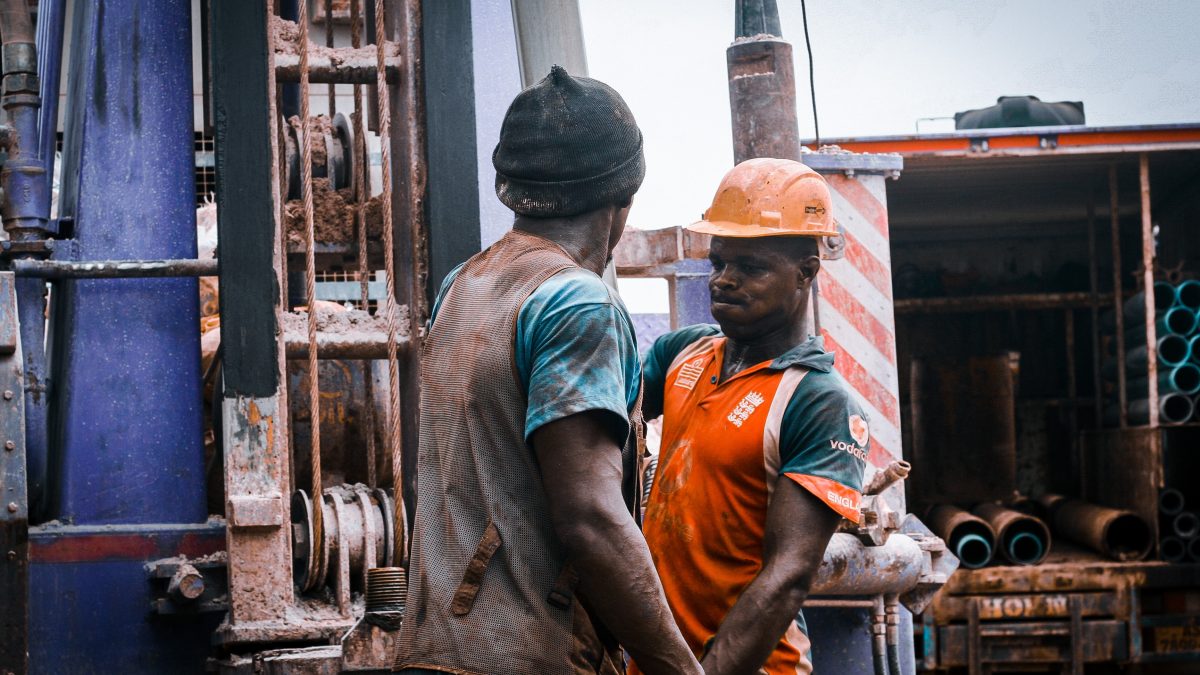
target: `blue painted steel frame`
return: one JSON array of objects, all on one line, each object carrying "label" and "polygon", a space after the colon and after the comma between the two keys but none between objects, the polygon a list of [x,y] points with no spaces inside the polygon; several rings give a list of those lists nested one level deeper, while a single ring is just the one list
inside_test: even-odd
[{"label": "blue painted steel frame", "polygon": [[[152,614],[146,561],[182,554],[200,554],[223,546],[224,524],[206,522],[197,288],[195,279],[107,279],[58,282],[54,290],[51,324],[50,516],[66,524],[31,531],[30,606],[31,672],[202,672],[216,617],[159,617]],[[62,166],[61,217],[72,220],[77,254],[81,260],[191,258],[196,257],[190,0],[91,0],[73,3],[73,31]]]},{"label": "blue painted steel frame", "polygon": [[[52,417],[56,518],[77,524],[154,523],[197,523],[206,519],[199,347],[197,282],[193,279],[68,280],[58,285],[53,310],[54,395]],[[60,204],[63,217],[73,217],[76,240],[82,259],[149,259],[196,257],[190,3],[186,0],[107,0],[75,4]]]}]

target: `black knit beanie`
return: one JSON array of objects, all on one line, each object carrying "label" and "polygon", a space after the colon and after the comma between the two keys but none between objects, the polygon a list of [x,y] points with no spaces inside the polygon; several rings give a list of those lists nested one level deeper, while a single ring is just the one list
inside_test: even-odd
[{"label": "black knit beanie", "polygon": [[645,176],[642,135],[627,104],[614,89],[597,80],[569,75],[561,66],[555,65],[548,76],[516,97],[506,113],[492,161],[496,171],[496,193],[501,202],[518,214],[535,217],[564,217],[579,214],[611,204],[623,204],[636,193]]}]

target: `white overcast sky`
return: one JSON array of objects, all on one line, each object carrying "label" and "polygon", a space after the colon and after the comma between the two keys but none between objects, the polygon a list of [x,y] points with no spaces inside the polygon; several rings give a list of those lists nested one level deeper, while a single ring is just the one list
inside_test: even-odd
[{"label": "white overcast sky", "polygon": [[[1032,94],[1049,101],[1083,100],[1089,125],[1114,125],[1200,122],[1200,0],[809,0],[807,5],[822,137],[914,133],[916,120],[991,105],[999,95]],[[614,86],[628,101],[645,135],[648,176],[635,201],[629,223],[648,228],[684,224],[704,211],[722,175],[732,164],[725,51],[733,36],[733,0],[579,0],[590,75]],[[796,62],[801,137],[812,137],[800,0],[778,0],[784,37],[793,44]],[[922,123],[922,131],[946,131],[953,123]]]}]

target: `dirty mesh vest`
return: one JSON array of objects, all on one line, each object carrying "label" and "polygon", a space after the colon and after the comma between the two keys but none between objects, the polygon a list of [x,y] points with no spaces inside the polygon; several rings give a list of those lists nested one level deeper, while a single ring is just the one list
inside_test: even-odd
[{"label": "dirty mesh vest", "polygon": [[[524,439],[526,400],[516,368],[515,337],[518,313],[527,298],[543,281],[577,264],[557,245],[529,234],[513,231],[466,263],[449,289],[426,339],[422,362],[422,386],[415,533],[411,553],[406,614],[398,644],[395,668],[426,668],[457,673],[623,673],[619,649],[599,624],[593,625],[582,599],[575,592],[575,576],[553,531],[535,455]],[[631,507],[639,490],[636,466],[641,437],[640,402],[631,413],[631,437],[623,451],[625,498]]]}]

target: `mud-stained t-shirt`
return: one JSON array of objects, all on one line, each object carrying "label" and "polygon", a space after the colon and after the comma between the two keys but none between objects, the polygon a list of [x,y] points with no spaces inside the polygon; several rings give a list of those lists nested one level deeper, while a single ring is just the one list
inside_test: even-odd
[{"label": "mud-stained t-shirt", "polygon": [[[741,594],[762,568],[766,518],[772,492],[781,477],[793,481],[840,515],[856,521],[869,442],[869,421],[849,388],[833,368],[833,355],[824,351],[822,338],[811,338],[772,361],[761,362],[719,383],[726,339],[715,326],[701,324],[661,336],[648,353],[644,364],[646,409],[663,411],[662,447],[644,518],[645,535],[675,618],[690,646],[699,656]],[[792,624],[764,666],[768,674],[810,672],[809,646],[801,620]]]},{"label": "mud-stained t-shirt", "polygon": [[[525,432],[527,442],[535,430],[548,423],[583,411],[603,410],[613,412],[627,426],[617,430],[621,439],[628,433],[628,412],[636,402],[641,379],[641,369],[632,321],[621,299],[600,277],[585,269],[569,268],[546,280],[528,297],[518,313],[515,344],[516,371],[528,398]],[[442,300],[461,269],[461,264],[447,275],[433,304],[430,322],[435,321]]]}]

